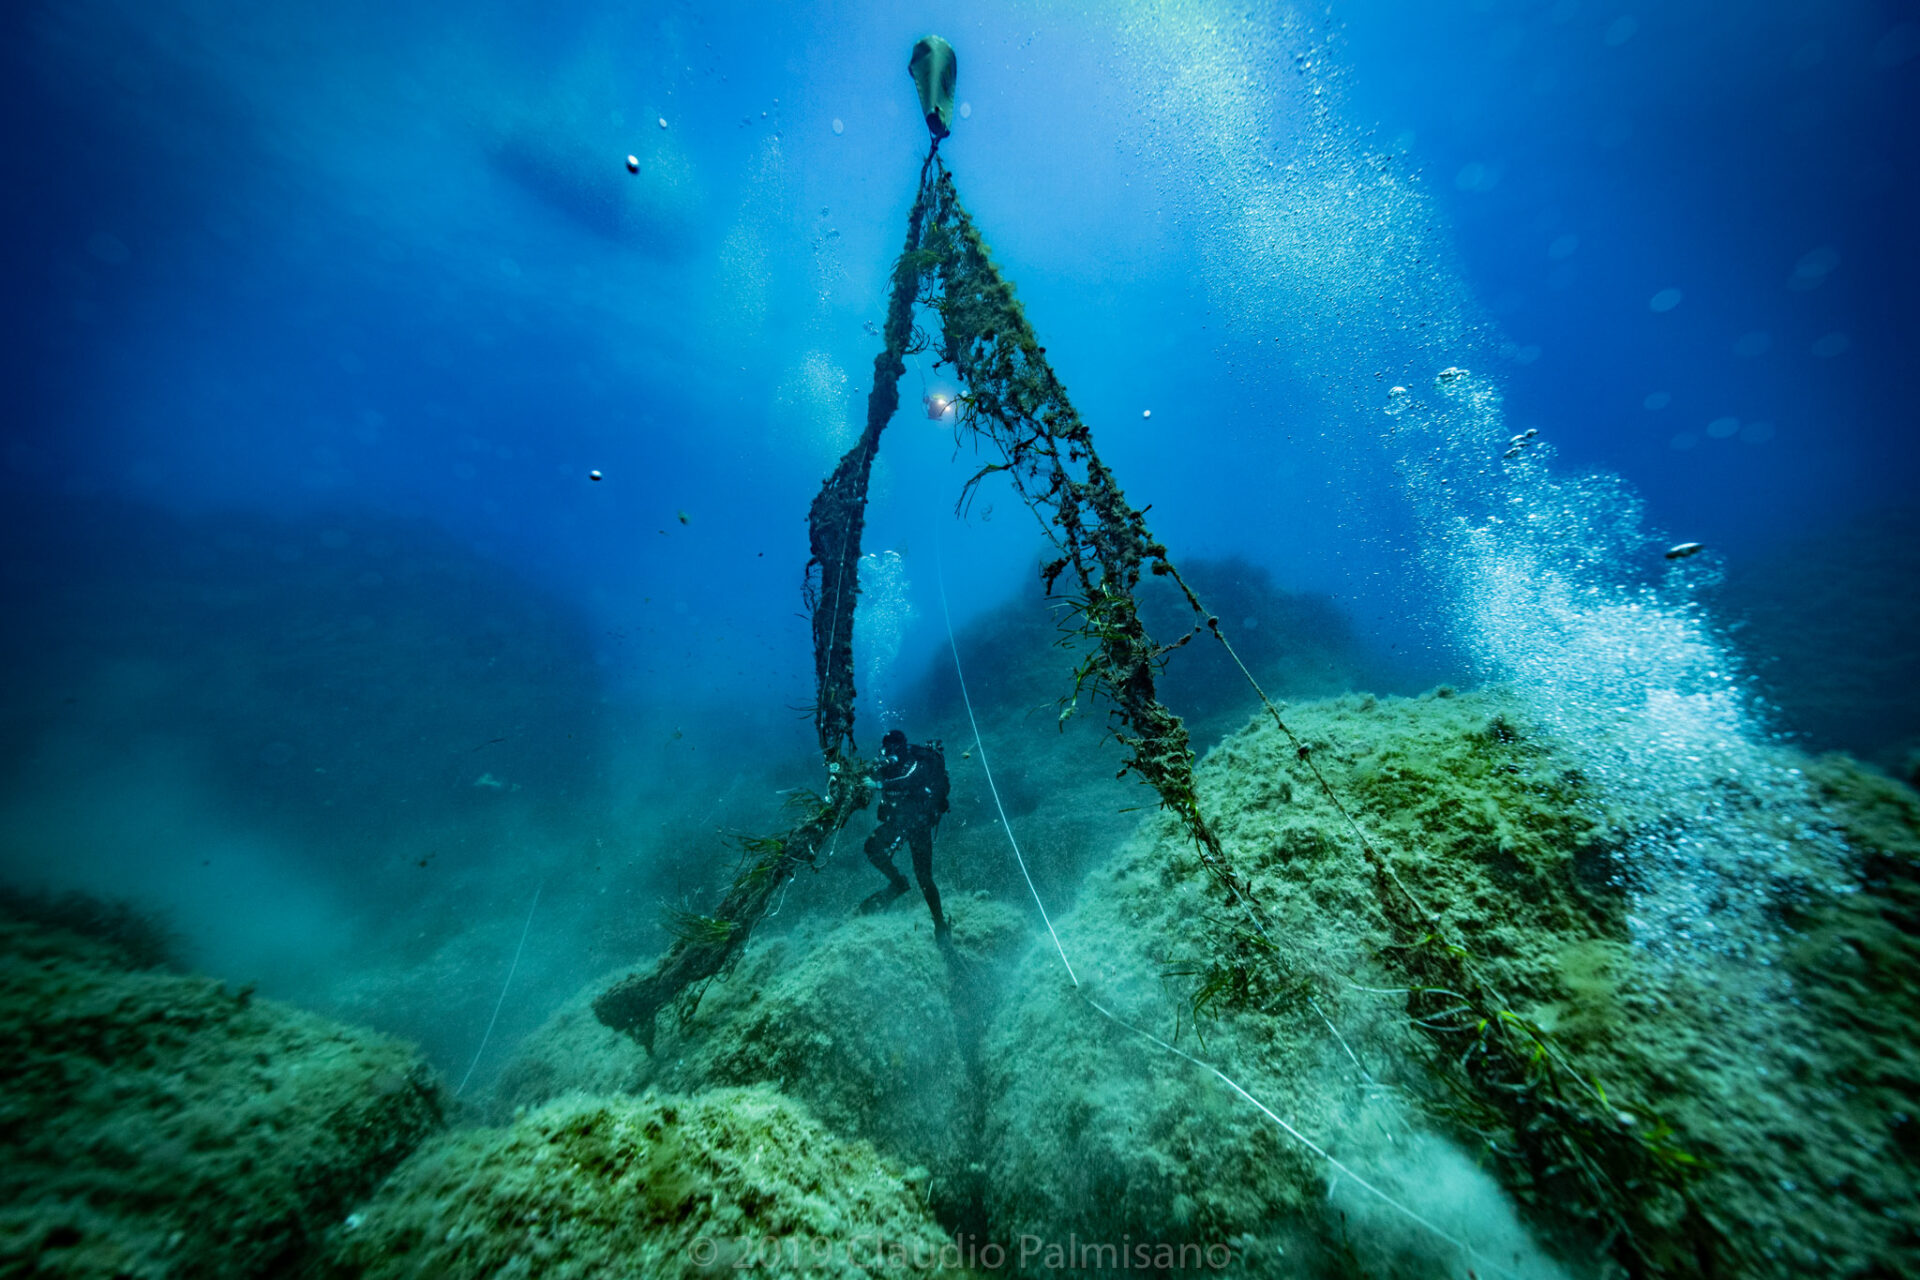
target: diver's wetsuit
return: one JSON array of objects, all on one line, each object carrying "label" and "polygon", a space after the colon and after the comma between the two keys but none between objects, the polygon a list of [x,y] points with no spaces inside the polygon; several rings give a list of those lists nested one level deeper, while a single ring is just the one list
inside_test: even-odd
[{"label": "diver's wetsuit", "polygon": [[931,869],[934,827],[948,808],[949,783],[942,749],[937,745],[906,745],[891,762],[883,762],[877,779],[881,791],[876,828],[865,844],[866,857],[889,878],[889,887],[874,893],[862,905],[862,911],[879,911],[909,889],[909,883],[893,863],[893,851],[903,839],[909,845],[914,873],[932,914],[938,937],[945,937],[948,929]]}]

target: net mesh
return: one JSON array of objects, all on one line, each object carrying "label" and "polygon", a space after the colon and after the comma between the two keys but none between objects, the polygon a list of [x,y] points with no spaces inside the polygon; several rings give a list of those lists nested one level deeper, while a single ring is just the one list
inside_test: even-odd
[{"label": "net mesh", "polygon": [[[1157,695],[1156,679],[1172,653],[1203,633],[1234,650],[1102,458],[938,155],[937,139],[922,168],[902,254],[893,269],[887,315],[863,432],[823,483],[809,510],[810,553],[805,582],[816,668],[815,724],[828,779],[827,794],[801,793],[802,817],[786,833],[748,841],[741,869],[712,916],[684,917],[671,946],[651,969],[625,977],[594,1004],[600,1020],[651,1045],[656,1013],[676,1001],[690,1014],[705,983],[736,960],[780,887],[872,798],[867,768],[854,745],[853,631],[868,486],[881,435],[896,412],[907,356],[932,349],[963,384],[956,430],[994,455],[964,482],[958,505],[962,512],[989,478],[1003,477],[1037,518],[1054,552],[1039,572],[1044,592],[1065,602],[1078,660],[1061,717],[1098,702],[1125,754],[1120,771],[1148,784],[1190,837],[1225,901],[1263,934],[1268,930],[1251,887],[1235,870],[1199,803],[1189,731]],[[1643,1107],[1629,1109],[1576,1067],[1541,1027],[1512,1009],[1466,949],[1439,933],[1439,918],[1420,903],[1353,818],[1243,663],[1239,667],[1351,830],[1375,884],[1375,906],[1398,940],[1384,957],[1407,982],[1409,1018],[1433,1044],[1435,1072],[1461,1099],[1454,1122],[1483,1136],[1523,1198],[1601,1227],[1613,1257],[1634,1274],[1706,1274],[1719,1247],[1692,1191],[1695,1161]],[[1189,630],[1163,643],[1148,633],[1136,599],[1143,573],[1170,579],[1193,611]],[[915,328],[916,307],[938,317],[937,335]]]}]

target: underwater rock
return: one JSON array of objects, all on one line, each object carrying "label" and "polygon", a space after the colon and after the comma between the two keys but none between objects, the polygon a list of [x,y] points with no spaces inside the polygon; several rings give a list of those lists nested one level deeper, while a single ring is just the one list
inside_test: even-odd
[{"label": "underwater rock", "polygon": [[[1536,1264],[1526,1274],[1550,1274],[1491,1181],[1396,1100],[1420,1057],[1376,953],[1389,943],[1364,874],[1340,866],[1347,854],[1310,811],[1292,750],[1279,751],[1256,726],[1216,749],[1199,772],[1203,803],[1241,875],[1252,875],[1277,941],[1262,939],[1202,873],[1189,843],[1158,815],[1088,883],[1077,909],[1055,923],[1083,986],[1068,988],[1055,965],[1030,964],[991,1034],[986,1143],[992,1231],[997,1238],[1140,1240],[1228,1249],[1248,1275],[1304,1275],[1443,1275],[1459,1249],[1414,1228],[1367,1196],[1338,1196],[1342,1175],[1204,1071],[1098,1012],[1093,1000],[1132,1024],[1220,1067],[1268,1107],[1419,1213],[1458,1231],[1469,1212],[1507,1248]],[[1386,705],[1369,698],[1322,704],[1372,718]],[[1291,868],[1287,877],[1255,872],[1261,861]],[[1331,1036],[1312,1002],[1332,1017],[1345,1040]],[[1315,722],[1311,711],[1293,709],[1297,729]]]},{"label": "underwater rock", "polygon": [[[1629,919],[1642,870],[1619,862],[1634,832],[1672,816],[1620,809],[1494,690],[1412,699],[1347,698],[1288,709],[1301,749],[1263,720],[1220,744],[1198,771],[1201,799],[1237,874],[1251,882],[1265,931],[1201,869],[1191,844],[1158,814],[1092,878],[1058,928],[1083,987],[1069,988],[1044,942],[1009,993],[988,1039],[985,1156],[992,1235],[1226,1244],[1251,1274],[1457,1274],[1460,1241],[1513,1274],[1584,1273],[1610,1222],[1631,1222],[1635,1259],[1661,1275],[1912,1274],[1920,1220],[1910,1099],[1920,1091],[1912,1028],[1920,1022],[1920,803],[1903,787],[1851,764],[1771,751],[1767,771],[1808,773],[1797,800],[1750,771],[1724,777],[1724,798],[1771,847],[1700,854],[1750,862],[1776,936],[1697,940],[1677,952],[1636,938]],[[1410,1016],[1419,940],[1396,937],[1348,825],[1317,790],[1317,766],[1391,868],[1504,1005],[1491,1013],[1537,1030],[1553,1061],[1501,1097],[1458,1067],[1484,1044],[1468,1007]],[[1529,1155],[1541,1137],[1533,1115],[1597,1171],[1570,1196]],[[1092,1003],[1216,1066],[1340,1164],[1314,1153],[1204,1070],[1103,1014]],[[1806,823],[1807,794],[1861,862],[1860,884],[1834,886],[1816,870],[1832,843]],[[1659,1175],[1635,1182],[1618,1162],[1623,1149]],[[1809,865],[1803,878],[1776,874],[1797,858]]]},{"label": "underwater rock", "polygon": [[652,1070],[647,1050],[632,1037],[607,1027],[594,1013],[595,999],[629,970],[625,967],[584,986],[520,1043],[494,1083],[482,1110],[497,1122],[508,1122],[518,1110],[533,1108],[569,1093],[608,1094],[641,1092]]},{"label": "underwater rock", "polygon": [[452,1133],[422,1148],[332,1236],[332,1274],[370,1278],[435,1275],[552,1277],[709,1276],[751,1266],[778,1274],[830,1276],[937,1272],[949,1242],[899,1170],[862,1143],[847,1143],[830,1134],[798,1104],[767,1088],[718,1090],[687,1097],[652,1094],[640,1098],[568,1096],[523,1116],[509,1127]]},{"label": "underwater rock", "polygon": [[[1191,559],[1181,566],[1182,575],[1221,622],[1240,657],[1272,698],[1327,697],[1353,688],[1378,687],[1379,677],[1349,619],[1328,596],[1283,590],[1266,568],[1236,556]],[[957,639],[975,708],[984,725],[1003,727],[1031,720],[1054,741],[1056,720],[1080,644],[1063,640],[1058,600],[1038,599],[1025,587],[1002,603],[960,629]],[[1258,702],[1238,667],[1218,644],[1187,645],[1159,674],[1168,705],[1178,710],[1200,742],[1238,729]],[[1163,644],[1177,639],[1197,622],[1183,595],[1167,579],[1148,576],[1138,588],[1140,616],[1152,635]],[[964,724],[964,712],[945,651],[930,656],[924,673],[903,700]],[[1099,731],[1102,715],[1081,713]]]},{"label": "underwater rock", "polygon": [[15,920],[0,920],[0,1044],[6,1045],[6,1089],[0,1105],[0,1273],[76,1277],[277,1274],[298,1263],[314,1240],[441,1122],[440,1087],[410,1047],[196,977],[125,967],[123,953],[107,943]]},{"label": "underwater rock", "polygon": [[[929,657],[924,672],[899,699],[903,705],[926,708],[913,733],[944,736],[953,784],[952,811],[939,827],[935,871],[944,876],[964,867],[969,886],[988,889],[1007,902],[1025,902],[1029,890],[1006,848],[999,805],[1013,823],[1035,879],[1074,893],[1092,867],[1133,834],[1141,808],[1159,801],[1134,778],[1115,779],[1124,753],[1108,734],[1105,713],[1091,705],[1062,721],[1059,717],[1079,650],[1063,649],[1059,605],[1024,589],[960,629],[955,639],[999,794],[997,806],[971,746],[975,738],[945,646]],[[1181,573],[1221,619],[1242,659],[1274,699],[1322,697],[1391,680],[1367,654],[1345,615],[1325,596],[1287,592],[1264,569],[1234,556],[1189,560]],[[1245,678],[1220,646],[1205,636],[1181,649],[1158,675],[1165,702],[1181,714],[1198,747],[1238,730],[1258,703]],[[1169,642],[1194,626],[1194,614],[1169,579],[1148,575],[1139,587],[1140,617],[1152,635]]]},{"label": "underwater rock", "polygon": [[[915,892],[878,916],[809,917],[779,934],[762,927],[735,969],[705,986],[692,1018],[661,1012],[652,1057],[634,1039],[605,1027],[594,1014],[593,1003],[609,985],[604,978],[587,985],[521,1043],[493,1086],[485,1113],[499,1119],[571,1092],[636,1093],[647,1086],[686,1092],[712,1087],[769,1084],[802,1101],[836,1134],[869,1140],[882,1154],[923,1171],[936,1207],[972,1201],[974,1137],[981,1100],[972,1058],[1008,961],[1023,948],[1031,930],[1021,911],[977,893],[952,892],[945,905],[953,929],[951,951],[936,947],[925,906]],[[860,894],[879,878],[861,863]]]},{"label": "underwater rock", "polygon": [[[213,829],[250,825],[311,865],[378,900],[392,897],[394,882],[370,890],[359,880],[399,862],[417,880],[411,851],[459,840],[454,827],[497,831],[505,793],[469,786],[484,768],[525,787],[509,803],[557,824],[578,812],[583,779],[595,774],[607,719],[591,673],[595,643],[577,615],[551,590],[504,576],[469,547],[420,521],[345,514],[300,518],[232,513],[189,518],[135,504],[103,500],[60,502],[58,513],[28,513],[59,531],[52,543],[100,568],[85,581],[47,571],[20,585],[17,609],[42,621],[40,633],[0,635],[0,698],[16,718],[0,749],[8,830],[64,826],[41,815],[54,806],[85,811],[152,783],[162,761],[194,760],[195,817]],[[64,735],[68,750],[89,761],[85,785],[30,788],[34,760]],[[41,854],[13,839],[0,844],[20,880],[39,879]],[[335,835],[340,813],[393,815],[345,846]],[[554,752],[523,747],[554,735]],[[546,672],[537,683],[515,673]]]},{"label": "underwater rock", "polygon": [[57,893],[0,885],[0,918],[78,937],[102,951],[95,958],[99,964],[132,970],[181,967],[183,940],[167,916],[125,899],[103,898],[77,889]]},{"label": "underwater rock", "polygon": [[1017,910],[983,897],[955,895],[947,902],[953,942],[951,963],[935,945],[924,907],[916,900],[880,915],[846,918],[816,933],[797,931],[755,948],[728,980],[710,985],[694,1018],[683,1025],[663,1016],[649,1083],[673,1090],[766,1082],[801,1100],[832,1132],[869,1141],[884,1155],[930,1172],[935,1206],[953,1205],[971,1196],[973,1141],[980,1098],[971,1062],[985,1014],[1000,985],[1000,966],[1023,948],[1030,928]]}]

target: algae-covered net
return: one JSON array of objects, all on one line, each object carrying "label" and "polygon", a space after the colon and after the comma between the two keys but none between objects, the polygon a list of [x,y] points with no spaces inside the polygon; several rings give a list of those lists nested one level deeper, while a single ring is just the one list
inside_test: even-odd
[{"label": "algae-covered net", "polygon": [[785,833],[745,841],[743,866],[712,915],[698,918],[698,928],[678,928],[666,954],[649,970],[633,973],[602,994],[593,1006],[600,1020],[651,1047],[656,1015],[670,1004],[686,998],[689,1013],[702,985],[737,960],[780,885],[813,859],[828,839],[870,801],[871,786],[854,746],[853,636],[869,481],[881,435],[899,407],[899,383],[913,336],[913,309],[922,283],[915,256],[926,210],[926,172],[937,162],[930,151],[909,221],[906,248],[894,271],[881,353],[876,356],[866,422],[859,438],[824,481],[808,513],[810,552],[804,587],[814,649],[816,692],[813,714],[827,777],[826,794],[801,791],[802,819]]},{"label": "algae-covered net", "polygon": [[[746,840],[740,870],[710,915],[684,915],[668,950],[650,967],[620,980],[594,1003],[599,1020],[651,1046],[656,1016],[672,1004],[690,1016],[705,983],[737,961],[781,884],[814,860],[826,843],[871,797],[870,769],[854,745],[853,633],[869,481],[882,434],[900,406],[899,383],[910,355],[931,349],[961,382],[956,431],[992,457],[961,485],[959,509],[988,481],[1007,482],[1036,517],[1053,550],[1040,572],[1044,592],[1065,604],[1077,662],[1063,703],[1062,720],[1089,702],[1104,702],[1109,730],[1124,752],[1120,773],[1144,781],[1186,832],[1226,906],[1263,936],[1268,930],[1253,886],[1237,873],[1200,806],[1188,730],[1158,696],[1157,678],[1172,653],[1204,633],[1232,653],[1232,646],[1107,466],[969,213],[938,151],[944,129],[934,129],[896,263],[863,431],[824,482],[808,513],[810,554],[805,577],[816,677],[815,725],[826,774],[825,793],[802,792],[800,817],[785,833]],[[1518,1013],[1482,975],[1472,953],[1440,933],[1435,916],[1400,882],[1389,859],[1348,816],[1354,843],[1374,880],[1374,909],[1398,941],[1385,959],[1406,982],[1408,1018],[1434,1046],[1435,1073],[1462,1098],[1514,1185],[1530,1189],[1529,1199],[1596,1226],[1631,1274],[1711,1271],[1714,1243],[1691,1195],[1692,1161],[1662,1126],[1633,1123],[1619,1103],[1563,1056],[1546,1032]],[[1187,631],[1156,641],[1142,622],[1137,600],[1143,574],[1168,579],[1193,610]],[[1298,754],[1336,809],[1348,813],[1298,740]],[[1241,663],[1263,705],[1290,741],[1293,733]],[[934,319],[937,334],[915,326],[920,309]]]},{"label": "algae-covered net", "polygon": [[[1062,716],[1072,714],[1087,695],[1106,703],[1110,731],[1126,751],[1122,770],[1150,785],[1185,830],[1227,905],[1263,937],[1269,929],[1253,888],[1234,868],[1199,804],[1188,731],[1157,695],[1156,677],[1172,653],[1204,632],[1227,650],[1328,800],[1343,815],[1374,882],[1374,908],[1399,941],[1387,958],[1407,984],[1409,1018],[1434,1045],[1436,1070],[1461,1097],[1510,1175],[1539,1204],[1552,1204],[1599,1227],[1631,1273],[1709,1271],[1716,1242],[1690,1193],[1694,1162],[1664,1125],[1643,1122],[1565,1058],[1546,1031],[1519,1013],[1486,977],[1470,951],[1440,931],[1438,919],[1401,881],[1388,858],[1364,833],[1233,649],[1218,622],[1180,573],[1096,450],[1091,431],[1078,414],[936,153],[923,177],[913,222],[922,232],[901,261],[923,279],[920,301],[940,317],[939,353],[963,383],[959,428],[998,454],[965,483],[960,505],[989,477],[1003,477],[1040,520],[1055,554],[1040,570],[1046,594],[1065,597],[1079,657]],[[1193,612],[1189,630],[1164,642],[1152,638],[1140,618],[1137,597],[1142,572],[1170,579]]]},{"label": "algae-covered net", "polygon": [[621,980],[595,1003],[601,1021],[650,1043],[656,1014],[736,960],[780,883],[811,861],[828,838],[868,801],[871,789],[854,744],[853,632],[869,480],[882,433],[897,410],[906,357],[933,342],[913,324],[917,304],[940,315],[940,351],[967,389],[960,402],[959,429],[995,447],[1003,461],[986,465],[964,484],[961,503],[990,475],[1004,473],[1041,521],[1059,554],[1043,570],[1045,590],[1054,595],[1065,577],[1076,632],[1086,640],[1063,717],[1087,697],[1107,700],[1112,732],[1128,752],[1122,769],[1149,783],[1190,832],[1214,875],[1237,896],[1242,892],[1198,806],[1186,726],[1157,697],[1155,678],[1170,652],[1191,640],[1201,623],[1166,646],[1155,642],[1140,619],[1135,591],[1146,568],[1178,583],[1204,624],[1212,624],[1104,462],[960,200],[952,175],[939,159],[937,139],[923,166],[902,252],[893,269],[888,309],[863,432],[823,483],[809,510],[810,557],[805,578],[816,674],[815,722],[828,788],[789,832],[747,842],[745,864],[719,905],[698,929],[682,929],[654,968]]}]

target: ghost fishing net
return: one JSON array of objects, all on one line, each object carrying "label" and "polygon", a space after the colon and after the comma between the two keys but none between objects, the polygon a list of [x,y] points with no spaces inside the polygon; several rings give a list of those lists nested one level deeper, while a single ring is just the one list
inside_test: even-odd
[{"label": "ghost fishing net", "polygon": [[[1543,1029],[1516,1012],[1484,976],[1470,951],[1440,933],[1439,917],[1422,905],[1360,828],[1201,602],[1107,467],[970,216],[961,205],[952,175],[934,156],[914,210],[920,234],[901,262],[922,280],[920,302],[939,316],[939,359],[952,365],[962,384],[959,430],[991,445],[998,459],[981,467],[962,487],[962,509],[983,481],[1002,476],[1040,520],[1055,553],[1039,571],[1048,596],[1063,596],[1080,657],[1061,716],[1071,715],[1087,696],[1106,703],[1110,732],[1126,752],[1121,770],[1150,785],[1190,838],[1225,899],[1264,937],[1269,930],[1248,883],[1235,869],[1197,801],[1192,748],[1184,724],[1157,697],[1156,678],[1171,654],[1204,632],[1225,647],[1324,794],[1349,825],[1371,874],[1379,910],[1398,941],[1389,958],[1409,984],[1409,1017],[1430,1041],[1485,1135],[1497,1130],[1509,1176],[1538,1205],[1571,1205],[1608,1235],[1614,1254],[1636,1274],[1698,1271],[1708,1266],[1713,1242],[1688,1190],[1693,1161],[1665,1127],[1629,1110],[1567,1060]],[[1143,572],[1170,580],[1193,611],[1190,629],[1163,644],[1147,634],[1136,597]]]},{"label": "ghost fishing net", "polygon": [[676,914],[670,921],[675,940],[650,971],[630,974],[595,1000],[595,1013],[605,1025],[634,1036],[651,1049],[657,1013],[679,1000],[684,1015],[692,1015],[704,983],[726,970],[742,955],[753,928],[768,911],[776,890],[802,867],[813,864],[821,847],[872,797],[867,770],[854,753],[853,637],[864,521],[872,466],[881,435],[899,407],[899,384],[913,337],[913,309],[922,278],[913,264],[926,209],[924,171],[921,195],[909,216],[907,249],[895,268],[884,330],[885,348],[876,356],[866,424],[860,436],[825,480],[808,513],[810,552],[803,591],[810,618],[817,681],[813,716],[827,775],[827,794],[801,790],[794,801],[803,811],[797,824],[781,835],[748,838],[742,842],[742,865],[713,915]]},{"label": "ghost fishing net", "polygon": [[876,357],[866,423],[860,436],[822,484],[808,511],[810,553],[803,590],[810,619],[817,682],[813,715],[827,776],[827,793],[796,792],[801,819],[784,834],[744,839],[742,865],[713,915],[678,914],[669,921],[675,938],[654,968],[625,977],[595,1001],[595,1013],[605,1025],[632,1035],[651,1049],[657,1013],[675,1002],[690,1016],[704,984],[737,961],[780,885],[815,859],[822,846],[872,797],[867,768],[856,756],[853,739],[854,712],[853,639],[863,532],[871,470],[881,436],[897,410],[906,354],[913,348],[913,310],[922,283],[915,256],[926,212],[925,173],[936,162],[931,152],[923,169],[921,194],[910,213],[906,249],[895,267],[883,335],[886,346]]},{"label": "ghost fishing net", "polygon": [[[1039,572],[1044,593],[1064,602],[1078,657],[1061,719],[1088,702],[1105,703],[1109,731],[1125,752],[1121,769],[1149,785],[1189,837],[1224,900],[1263,936],[1269,931],[1249,882],[1236,872],[1198,801],[1192,748],[1184,722],[1158,699],[1156,680],[1172,653],[1205,633],[1224,647],[1351,831],[1372,875],[1377,905],[1396,940],[1387,958],[1408,984],[1408,1018],[1434,1046],[1436,1067],[1526,1200],[1593,1223],[1631,1275],[1705,1274],[1717,1249],[1691,1190],[1694,1162],[1664,1126],[1637,1118],[1568,1060],[1541,1027],[1511,1009],[1466,949],[1451,940],[1362,831],[1177,568],[1107,466],[959,195],[937,149],[949,118],[928,107],[934,143],[922,167],[902,254],[896,262],[863,432],[823,483],[808,512],[810,555],[805,577],[816,676],[815,727],[827,775],[826,793],[800,792],[798,821],[785,833],[746,840],[740,869],[712,915],[678,915],[672,944],[652,968],[621,980],[594,1003],[599,1020],[652,1046],[656,1015],[673,1004],[690,1017],[705,983],[736,962],[776,893],[871,797],[868,769],[854,745],[853,631],[869,479],[882,433],[898,409],[907,356],[932,349],[962,382],[956,431],[994,456],[963,483],[958,505],[963,512],[983,482],[1002,477],[1039,520],[1053,551]],[[1143,573],[1170,581],[1193,611],[1189,630],[1165,643],[1143,625],[1137,599]],[[916,307],[937,317],[937,335],[915,326]]]}]

